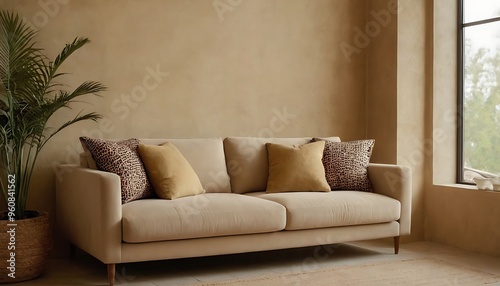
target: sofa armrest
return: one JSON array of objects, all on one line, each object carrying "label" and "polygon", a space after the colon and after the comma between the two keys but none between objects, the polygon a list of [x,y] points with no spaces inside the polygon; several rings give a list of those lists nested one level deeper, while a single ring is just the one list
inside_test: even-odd
[{"label": "sofa armrest", "polygon": [[76,165],[60,165],[57,170],[58,174],[56,181],[56,195],[57,221],[71,243],[105,263],[117,263],[121,261],[121,243],[122,239],[121,228],[122,211],[120,178],[116,174],[84,168]]},{"label": "sofa armrest", "polygon": [[399,220],[400,226],[400,235],[406,235],[410,234],[411,224],[411,207],[412,203],[411,184],[412,186],[410,168],[400,165],[378,164],[372,164],[374,163],[368,165],[368,175],[373,188],[374,192],[383,195],[396,199],[401,202],[401,215]]}]

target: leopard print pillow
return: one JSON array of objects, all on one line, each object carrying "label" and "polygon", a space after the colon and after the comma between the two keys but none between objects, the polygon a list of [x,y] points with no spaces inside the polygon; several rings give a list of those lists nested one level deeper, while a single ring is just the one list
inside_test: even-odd
[{"label": "leopard print pillow", "polygon": [[[326,141],[323,157],[323,163],[325,170],[326,178],[332,190],[355,190],[368,192],[372,192],[372,188],[368,176],[367,170],[375,140],[357,140],[359,141],[337,142]],[[317,141],[322,139],[315,138],[311,141]]]},{"label": "leopard print pillow", "polygon": [[112,142],[100,139],[96,139],[85,137],[80,137],[81,142],[91,154],[94,159],[99,170],[115,173],[120,177],[121,185],[121,190],[122,204],[135,200],[153,196],[153,191],[138,153],[137,148],[140,142],[138,139],[130,139],[117,142]]}]

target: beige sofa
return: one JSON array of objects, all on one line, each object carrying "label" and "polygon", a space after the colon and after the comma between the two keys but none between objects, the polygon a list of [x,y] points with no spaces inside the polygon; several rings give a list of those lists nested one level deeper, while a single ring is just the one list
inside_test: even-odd
[{"label": "beige sofa", "polygon": [[[57,182],[57,219],[71,244],[83,250],[108,265],[108,277],[110,286],[114,284],[115,264],[121,263],[250,252],[338,243],[389,237],[394,237],[395,254],[399,247],[399,237],[410,233],[411,201],[411,178],[409,168],[395,165],[371,164],[367,169],[374,193],[353,191],[265,193],[268,172],[265,142],[291,145],[308,143],[311,138],[275,138],[269,139],[245,137],[207,139],[140,139],[143,144],[160,144],[167,141],[171,142],[178,148],[194,169],[207,193],[173,200],[145,199],[121,204],[120,180],[117,175],[89,168],[95,164],[91,156],[82,155],[81,166],[61,165],[59,170],[60,178]],[[330,140],[340,140],[336,136]]]}]

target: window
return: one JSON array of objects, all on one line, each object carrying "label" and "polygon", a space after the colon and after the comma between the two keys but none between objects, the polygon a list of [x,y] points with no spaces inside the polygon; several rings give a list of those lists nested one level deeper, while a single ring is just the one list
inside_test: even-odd
[{"label": "window", "polygon": [[459,0],[459,6],[459,87],[458,103],[460,118],[458,126],[458,183],[471,183],[474,177],[492,177],[500,175],[500,0]]}]

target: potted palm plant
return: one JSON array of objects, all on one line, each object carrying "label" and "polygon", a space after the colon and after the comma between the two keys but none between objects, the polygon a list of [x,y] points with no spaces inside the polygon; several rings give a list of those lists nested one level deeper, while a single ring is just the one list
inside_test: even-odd
[{"label": "potted palm plant", "polygon": [[97,120],[101,116],[95,113],[79,113],[73,118],[59,126],[50,128],[46,125],[50,117],[60,109],[66,108],[79,97],[89,94],[96,95],[106,89],[100,82],[86,81],[72,91],[63,90],[64,86],[56,81],[65,74],[58,72],[63,62],[73,53],[89,42],[88,38],[76,38],[64,47],[59,55],[52,61],[47,58],[42,49],[38,47],[36,41],[37,31],[32,28],[14,12],[0,11],[0,175],[1,191],[6,204],[6,211],[0,212],[0,282],[17,282],[32,279],[41,274],[51,243],[48,213],[25,209],[29,192],[30,182],[38,155],[47,142],[60,131],[75,123],[86,120]]}]

